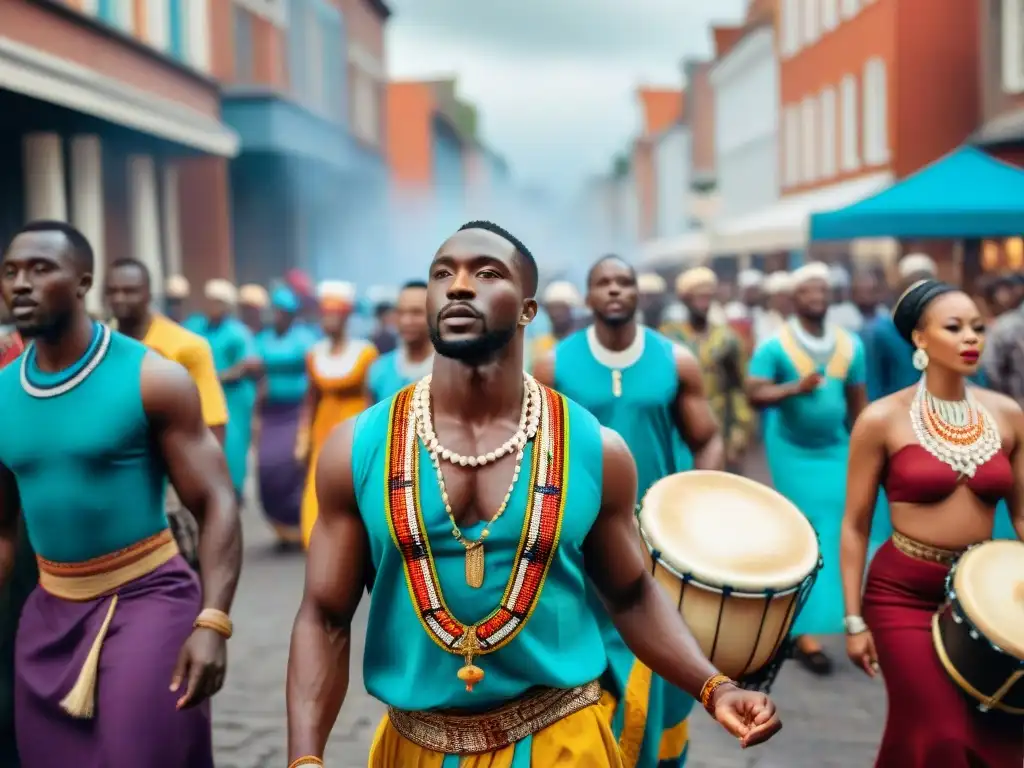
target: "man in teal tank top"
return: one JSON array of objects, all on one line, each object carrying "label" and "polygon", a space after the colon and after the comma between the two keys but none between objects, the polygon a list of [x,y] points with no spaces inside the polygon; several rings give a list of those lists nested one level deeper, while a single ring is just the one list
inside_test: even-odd
[{"label": "man in teal tank top", "polygon": [[430,372],[432,366],[434,351],[431,345],[426,313],[426,296],[427,286],[425,282],[417,280],[406,283],[399,293],[396,303],[397,326],[400,342],[397,348],[381,356],[372,364],[367,377],[368,402],[374,403],[391,397],[397,392]]},{"label": "man in teal tank top", "polygon": [[[0,372],[0,400],[6,408],[5,429],[0,432],[0,588],[7,582],[22,521],[37,558],[39,581],[22,610],[15,645],[15,731],[22,762],[32,766],[147,766],[153,768],[213,768],[209,699],[224,682],[225,640],[231,635],[230,609],[240,565],[240,525],[222,451],[203,419],[199,395],[186,370],[89,317],[83,301],[92,284],[93,252],[87,240],[69,224],[43,221],[24,226],[5,251],[0,269],[0,287],[20,333],[30,344],[16,363]],[[199,519],[202,584],[182,558],[169,528],[163,501],[169,475],[181,500]]]},{"label": "man in teal tank top", "polygon": [[624,442],[575,403],[523,373],[524,331],[536,314],[537,267],[527,249],[508,232],[489,222],[470,222],[444,243],[429,266],[428,315],[435,356],[432,374],[344,424],[327,440],[315,471],[320,516],[311,536],[305,593],[293,629],[288,675],[289,758],[295,767],[323,765],[324,749],[347,688],[351,622],[365,589],[371,593],[364,680],[368,691],[390,707],[374,738],[369,764],[373,768],[433,765],[445,768],[623,766],[623,756],[611,731],[607,701],[598,682],[607,665],[601,632],[584,590],[591,581],[625,642],[644,662],[694,697],[703,697],[709,711],[745,745],[764,741],[780,724],[768,696],[734,687],[707,661],[674,607],[646,569],[635,524],[636,466]]},{"label": "man in teal tank top", "polygon": [[[639,501],[653,484],[663,477],[692,468],[724,470],[724,447],[713,412],[705,394],[702,373],[695,357],[687,349],[637,321],[639,294],[635,270],[619,258],[611,256],[599,260],[588,272],[586,301],[594,316],[593,325],[561,342],[546,360],[534,370],[537,377],[590,410],[602,425],[621,435],[637,462]],[[601,622],[610,664],[604,682],[617,703],[614,720],[615,732],[629,765],[647,768],[684,765],[688,751],[688,719],[694,700],[655,675],[635,656],[593,595],[590,599]]]}]

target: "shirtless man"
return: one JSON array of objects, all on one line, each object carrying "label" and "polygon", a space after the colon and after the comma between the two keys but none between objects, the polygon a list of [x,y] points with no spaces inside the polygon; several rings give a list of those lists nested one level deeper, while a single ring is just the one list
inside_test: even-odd
[{"label": "shirtless man", "polygon": [[[765,694],[742,690],[723,677],[703,655],[675,607],[646,570],[634,518],[637,476],[632,456],[619,435],[604,429],[581,407],[523,374],[524,329],[536,315],[537,266],[528,250],[508,232],[488,222],[470,222],[443,244],[429,265],[428,314],[436,355],[432,375],[339,427],[323,448],[315,478],[321,513],[310,545],[305,592],[293,630],[288,676],[289,755],[293,766],[321,765],[326,743],[347,691],[352,618],[366,588],[372,587],[364,679],[369,692],[389,705],[368,763],[375,768],[439,763],[443,754],[469,757],[462,765],[484,765],[496,755],[506,765],[515,752],[537,768],[622,765],[597,683],[607,663],[598,623],[581,593],[585,579],[592,580],[625,642],[655,672],[705,703],[710,713],[745,746],[765,741],[781,727],[774,705]],[[503,732],[498,710],[525,727]]]}]

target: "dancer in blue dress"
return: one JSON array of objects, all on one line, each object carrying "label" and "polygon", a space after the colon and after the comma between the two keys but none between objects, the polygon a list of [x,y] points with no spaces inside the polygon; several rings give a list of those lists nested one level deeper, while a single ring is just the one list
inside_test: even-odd
[{"label": "dancer in blue dress", "polygon": [[825,321],[830,294],[828,266],[817,261],[797,269],[791,276],[794,313],[780,331],[758,345],[748,368],[747,393],[754,407],[777,409],[773,419],[771,474],[774,487],[802,510],[818,533],[824,564],[806,605],[796,623],[798,659],[813,672],[824,675],[832,672],[832,665],[815,636],[843,632],[842,594],[839,567],[839,540],[844,509],[849,428],[866,404],[864,347],[857,336]]},{"label": "dancer in blue dress", "polygon": [[[666,476],[693,468],[724,470],[725,448],[713,412],[705,394],[701,369],[695,357],[683,347],[637,321],[639,294],[635,270],[616,257],[599,260],[589,272],[586,301],[594,316],[593,324],[560,342],[551,356],[537,363],[533,375],[590,410],[602,425],[620,433],[637,462],[639,502],[653,483]],[[673,768],[685,764],[688,748],[688,717],[694,700],[665,682],[631,654],[598,601],[591,596],[609,658],[605,686],[617,702],[612,726],[624,755],[624,764],[641,768]]]}]

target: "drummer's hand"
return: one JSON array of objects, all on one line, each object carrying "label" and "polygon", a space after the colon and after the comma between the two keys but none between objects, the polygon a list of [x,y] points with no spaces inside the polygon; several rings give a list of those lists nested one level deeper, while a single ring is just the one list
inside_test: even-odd
[{"label": "drummer's hand", "polygon": [[715,692],[714,709],[714,717],[724,728],[739,739],[743,749],[768,740],[783,727],[774,704],[766,693],[742,689],[732,685],[723,685]]},{"label": "drummer's hand", "polygon": [[798,389],[800,393],[806,394],[814,391],[819,387],[823,380],[823,376],[817,372],[812,372],[802,377],[798,384]]},{"label": "drummer's hand", "polygon": [[854,665],[862,669],[869,677],[873,678],[877,676],[879,669],[876,649],[871,632],[867,631],[847,636],[847,653],[849,658]]}]

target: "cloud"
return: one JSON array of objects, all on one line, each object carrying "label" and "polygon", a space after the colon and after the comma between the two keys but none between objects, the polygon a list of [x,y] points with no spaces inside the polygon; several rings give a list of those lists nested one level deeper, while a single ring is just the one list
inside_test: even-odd
[{"label": "cloud", "polygon": [[490,0],[481,3],[462,0],[395,0],[388,40],[390,74],[397,79],[457,75],[461,96],[478,106],[483,140],[508,158],[516,176],[565,192],[577,187],[584,176],[606,170],[615,154],[625,148],[639,126],[635,89],[641,83],[674,86],[682,85],[680,65],[684,57],[709,55],[711,20],[734,20],[741,15],[745,0],[517,0]]}]

